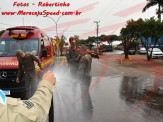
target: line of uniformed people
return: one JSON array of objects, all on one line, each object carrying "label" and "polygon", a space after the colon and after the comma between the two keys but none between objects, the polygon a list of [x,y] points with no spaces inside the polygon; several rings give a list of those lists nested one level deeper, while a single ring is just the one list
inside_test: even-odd
[{"label": "line of uniformed people", "polygon": [[[86,46],[82,45],[78,51],[76,47],[75,41],[72,41],[70,49],[67,52],[66,59],[67,57],[67,62],[69,66],[71,75],[72,83],[72,90],[74,101],[76,98],[76,91],[77,85],[79,82],[81,90],[81,94],[82,98],[81,97],[82,103],[83,107],[82,105],[84,111],[88,111],[93,110],[93,107],[91,99],[89,92],[89,88],[91,83],[91,66],[92,60],[91,56],[87,53],[87,49]],[[71,43],[71,40],[70,41]]]}]

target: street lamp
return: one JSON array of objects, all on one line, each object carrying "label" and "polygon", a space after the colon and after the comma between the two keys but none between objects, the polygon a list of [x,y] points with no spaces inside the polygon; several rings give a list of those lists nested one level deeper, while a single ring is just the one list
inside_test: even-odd
[{"label": "street lamp", "polygon": [[94,21],[95,24],[96,22],[97,28],[97,47],[98,45],[98,37],[99,29],[99,25],[100,21]]},{"label": "street lamp", "polygon": [[43,17],[47,17],[51,19],[55,22],[56,28],[56,34],[58,38],[58,32],[57,28],[59,19],[64,15],[61,15],[57,20],[56,22],[52,17],[47,16],[43,16]]},{"label": "street lamp", "polygon": [[[47,16],[43,16],[43,17],[47,17],[51,19],[55,22],[56,28],[56,37],[58,40],[58,32],[57,27],[59,19],[64,15],[61,15],[57,20],[56,22],[52,17]],[[57,44],[57,48],[58,56],[59,58],[59,48]]]}]

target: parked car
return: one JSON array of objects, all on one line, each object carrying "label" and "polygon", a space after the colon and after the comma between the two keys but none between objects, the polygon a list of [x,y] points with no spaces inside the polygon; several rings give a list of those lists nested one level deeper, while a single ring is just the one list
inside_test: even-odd
[{"label": "parked car", "polygon": [[139,54],[146,54],[147,52],[145,48],[140,48],[138,51]]},{"label": "parked car", "polygon": [[129,54],[135,54],[135,48],[130,48],[129,50]]},{"label": "parked car", "polygon": [[[152,56],[150,57],[153,58],[163,58],[163,52],[158,48],[153,48]],[[149,56],[150,54],[150,53],[152,49],[152,48],[149,48],[148,51]]]}]

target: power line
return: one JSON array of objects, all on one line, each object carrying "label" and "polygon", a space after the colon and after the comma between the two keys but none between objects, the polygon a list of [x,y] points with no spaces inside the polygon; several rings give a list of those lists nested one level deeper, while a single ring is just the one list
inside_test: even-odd
[{"label": "power line", "polygon": [[121,0],[118,0],[114,1],[114,4],[112,4],[112,7],[111,5],[109,9],[106,9],[105,13],[101,14],[102,15],[101,18],[102,21],[104,17],[108,16],[108,15],[117,5],[120,1]]},{"label": "power line", "polygon": [[96,18],[97,19],[99,19],[101,15],[102,17],[104,14],[104,12],[108,11],[108,7],[111,8],[113,4],[115,1],[116,0],[111,0],[111,3],[110,1],[106,1],[109,3],[105,3],[105,5],[106,7],[102,9],[102,10],[98,15]]},{"label": "power line", "polygon": [[[66,31],[77,32],[88,32],[93,30],[68,30]],[[50,29],[50,32],[54,32],[56,30],[51,31]],[[43,30],[49,30],[47,29],[40,29]],[[63,30],[58,30],[61,31],[65,31]]]},{"label": "power line", "polygon": [[[64,34],[75,34],[75,32],[64,32]],[[83,34],[85,33],[76,32],[76,34]],[[57,34],[55,33],[51,33],[47,32],[47,33],[52,34]]]},{"label": "power line", "polygon": [[[109,11],[113,10],[111,9],[115,7],[115,4],[113,4],[118,1],[119,3],[119,0],[113,1],[115,0],[111,0],[111,2],[109,1],[108,0],[106,4],[105,2],[106,7],[102,9],[98,15],[95,20],[99,20],[100,19],[101,21],[104,15],[105,12],[105,15],[107,11],[111,12]],[[117,4],[118,3],[116,3],[116,4]]]}]

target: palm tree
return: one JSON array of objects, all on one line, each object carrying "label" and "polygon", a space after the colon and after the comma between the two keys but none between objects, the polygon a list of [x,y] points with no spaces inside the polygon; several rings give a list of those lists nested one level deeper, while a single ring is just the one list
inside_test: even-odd
[{"label": "palm tree", "polygon": [[145,1],[149,1],[148,2],[144,8],[143,8],[142,12],[144,12],[149,8],[153,6],[158,5],[158,9],[157,9],[156,13],[158,16],[158,18],[161,22],[161,10],[162,12],[161,7],[163,7],[163,0],[147,0]]},{"label": "palm tree", "polygon": [[[147,0],[145,1],[149,1],[148,2],[144,8],[143,8],[142,12],[143,12],[147,11],[145,10],[153,6],[158,5],[158,10],[157,8],[156,14],[158,15],[158,19],[161,23],[161,14],[163,13],[163,9],[161,9],[163,6],[163,0]],[[161,40],[160,38],[158,43],[160,50],[161,48]]]}]

